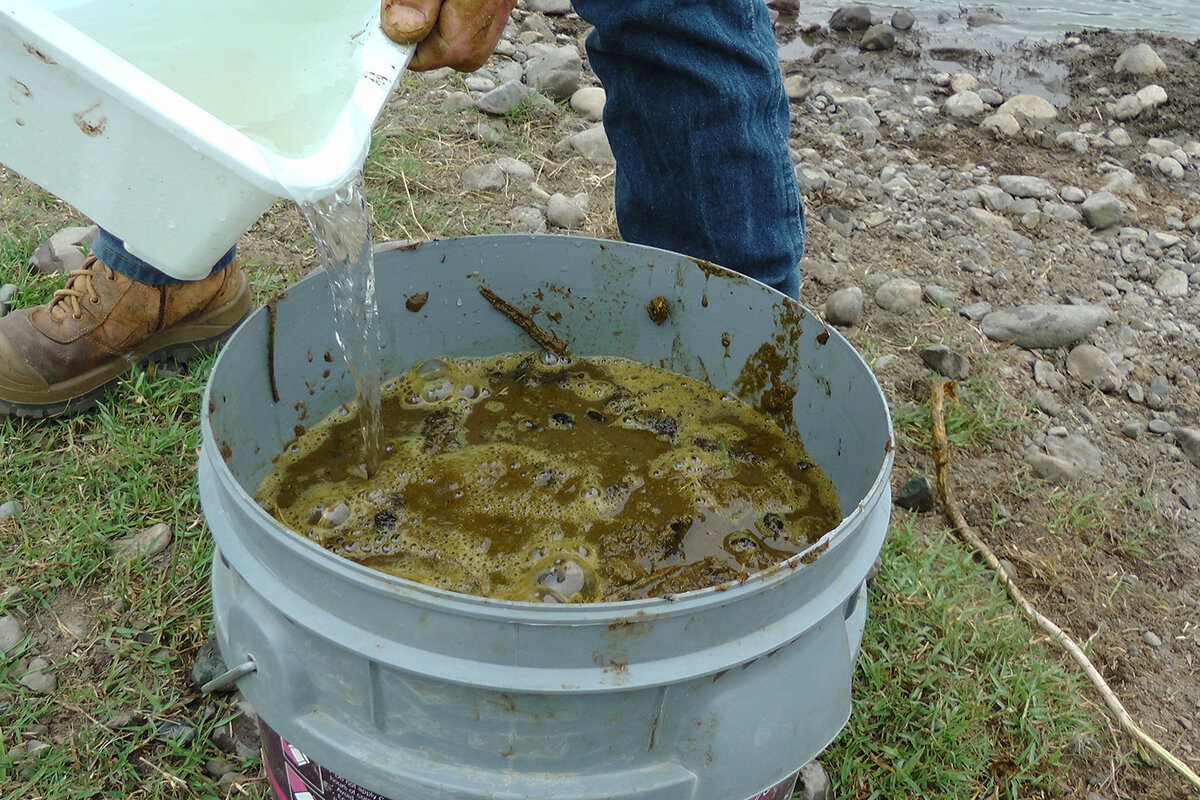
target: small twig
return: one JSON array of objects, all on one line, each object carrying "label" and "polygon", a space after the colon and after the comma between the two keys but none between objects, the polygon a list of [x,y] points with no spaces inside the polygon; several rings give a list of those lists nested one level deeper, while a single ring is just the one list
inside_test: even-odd
[{"label": "small twig", "polygon": [[481,284],[478,288],[479,293],[493,306],[528,333],[538,345],[560,357],[565,357],[568,353],[567,344],[557,336],[543,329],[535,323],[531,317],[501,298],[492,291]]},{"label": "small twig", "polygon": [[83,641],[81,637],[67,627],[56,612],[52,611],[56,624],[60,631],[69,636],[77,642]]},{"label": "small twig", "polygon": [[284,294],[278,293],[266,302],[268,317],[268,330],[266,346],[266,367],[268,380],[273,402],[280,403],[280,397],[276,383],[275,366],[275,341],[277,310],[276,305]]},{"label": "small twig", "polygon": [[162,775],[171,784],[176,788],[188,788],[187,782],[180,778],[162,769],[147,758],[142,756],[140,760],[155,771]]},{"label": "small twig", "polygon": [[410,214],[424,238],[429,238],[429,234],[425,229],[417,216],[414,202],[411,195],[408,183],[407,177],[402,170],[400,176],[402,180],[410,212]]},{"label": "small twig", "polygon": [[1100,693],[1119,727],[1138,743],[1180,774],[1195,787],[1200,788],[1200,777],[1186,764],[1167,750],[1138,726],[1084,651],[1055,623],[1037,610],[1012,581],[989,546],[976,534],[966,521],[954,500],[947,484],[947,466],[950,460],[950,447],[946,433],[943,407],[945,398],[955,399],[955,384],[951,381],[934,383],[931,394],[932,453],[934,462],[937,487],[947,514],[953,523],[959,536],[972,546],[994,572],[1012,599],[1026,616],[1046,632],[1058,645],[1069,653]]}]

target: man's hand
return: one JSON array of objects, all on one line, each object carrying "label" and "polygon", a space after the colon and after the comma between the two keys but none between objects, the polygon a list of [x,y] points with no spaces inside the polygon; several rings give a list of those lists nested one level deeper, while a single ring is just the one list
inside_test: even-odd
[{"label": "man's hand", "polygon": [[381,0],[381,22],[383,30],[393,40],[402,44],[418,43],[409,70],[422,71],[448,66],[462,72],[470,72],[479,68],[488,58],[500,37],[517,0]]}]

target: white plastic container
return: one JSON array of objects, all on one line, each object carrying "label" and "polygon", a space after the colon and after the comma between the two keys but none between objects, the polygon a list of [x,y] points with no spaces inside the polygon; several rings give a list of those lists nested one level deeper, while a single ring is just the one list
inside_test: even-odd
[{"label": "white plastic container", "polygon": [[[370,129],[410,59],[413,47],[393,44],[378,25],[378,0],[356,0],[327,35],[342,44],[355,69],[347,70],[349,85],[321,127],[304,133],[314,145],[299,155],[284,155],[211,114],[64,20],[93,5],[107,16],[123,14],[141,21],[182,0],[28,0],[0,0],[0,78],[7,103],[0,104],[0,162],[66,201],[124,241],[130,252],[178,279],[194,279],[206,275],[213,264],[278,197],[289,196],[301,202],[321,198],[346,182],[360,167],[369,143]],[[304,24],[294,2],[240,4],[257,21],[267,14]],[[221,23],[233,31],[245,31],[254,23],[237,19],[239,3],[222,10]],[[238,75],[242,88],[258,81],[286,83],[292,77],[278,74]],[[281,25],[255,31],[265,45],[280,46]],[[228,47],[206,55],[216,59],[228,57]],[[195,0],[187,6],[203,9],[207,3]]]}]

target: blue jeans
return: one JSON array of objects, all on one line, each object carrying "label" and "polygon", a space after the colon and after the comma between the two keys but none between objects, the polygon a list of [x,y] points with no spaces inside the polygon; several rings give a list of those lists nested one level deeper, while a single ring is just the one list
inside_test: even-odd
[{"label": "blue jeans", "polygon": [[[615,199],[618,222],[623,239],[666,249],[721,264],[796,297],[805,236],[804,213],[788,148],[789,111],[766,5],[762,0],[574,0],[575,10],[595,28],[586,42],[591,65],[607,91],[604,123],[617,162]],[[113,269],[145,284],[178,282],[128,254],[116,239],[101,231],[92,250]],[[213,270],[230,262],[232,251]]]},{"label": "blue jeans", "polygon": [[[101,227],[98,232],[91,246],[91,252],[103,263],[119,273],[135,281],[153,285],[177,285],[185,282],[165,274],[146,262],[134,256],[125,249],[124,242]],[[231,247],[212,268],[210,275],[218,272],[228,266],[234,258],[235,250]]]},{"label": "blue jeans", "polygon": [[750,276],[795,298],[798,294],[800,261],[805,235],[803,208],[788,147],[789,110],[766,4],[761,0],[574,0],[575,11],[595,28],[586,41],[590,64],[606,90],[604,124],[617,162],[615,197],[618,224],[623,238],[705,259]]}]

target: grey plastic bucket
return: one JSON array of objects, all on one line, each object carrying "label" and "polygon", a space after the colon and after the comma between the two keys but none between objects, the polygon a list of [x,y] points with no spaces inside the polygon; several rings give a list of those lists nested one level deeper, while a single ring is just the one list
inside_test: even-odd
[{"label": "grey plastic bucket", "polygon": [[[614,241],[548,235],[501,235],[442,241],[376,256],[377,284],[387,373],[436,357],[536,349],[526,334],[480,295],[481,284],[528,313],[579,353],[624,355],[699,378],[772,411],[783,424],[792,425],[838,492],[844,521],[807,552],[740,582],[664,598],[585,605],[538,605],[466,596],[396,579],[339,558],[286,530],[255,504],[251,494],[299,425],[311,424],[353,397],[353,381],[338,356],[327,280],[319,272],[300,281],[276,302],[252,315],[225,346],[207,386],[199,476],[203,511],[216,543],[212,580],[216,632],[226,662],[256,666],[238,685],[265,723],[312,761],[368,792],[399,800],[503,798],[573,800],[744,800],[779,784],[822,750],[849,720],[852,673],[864,628],[866,576],[883,543],[889,516],[893,433],[885,400],[869,369],[845,339],[789,298],[732,272],[668,252]],[[645,307],[663,297],[670,314],[656,323]],[[405,303],[427,291],[429,299],[414,312]]]}]

